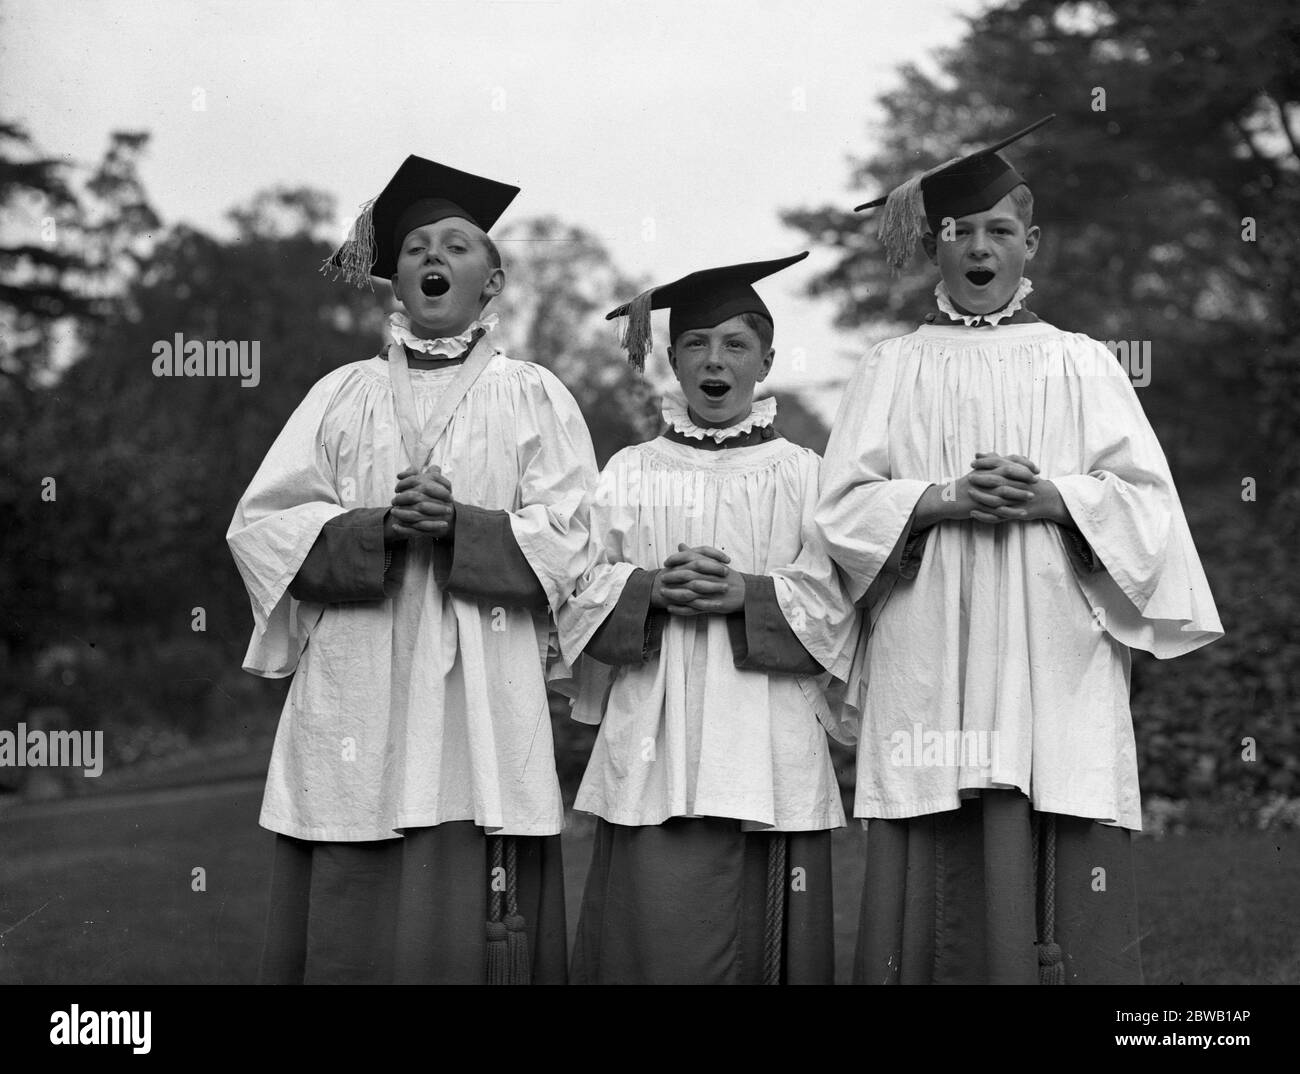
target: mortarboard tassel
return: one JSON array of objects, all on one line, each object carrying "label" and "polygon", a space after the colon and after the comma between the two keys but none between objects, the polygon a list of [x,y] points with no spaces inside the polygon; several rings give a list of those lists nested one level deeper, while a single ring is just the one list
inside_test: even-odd
[{"label": "mortarboard tassel", "polygon": [[644,373],[646,357],[650,353],[652,345],[652,324],[651,320],[652,302],[654,289],[652,288],[635,297],[627,306],[626,322],[620,343],[627,354],[629,363],[640,373]]},{"label": "mortarboard tassel", "polygon": [[374,198],[362,205],[360,213],[353,225],[351,234],[322,265],[320,271],[336,280],[341,278],[357,287],[368,286],[373,290],[371,274],[377,255],[373,219]]},{"label": "mortarboard tassel", "polygon": [[918,241],[925,232],[925,212],[922,181],[929,176],[957,162],[960,158],[954,158],[923,173],[914,176],[893,190],[887,197],[878,222],[877,237],[884,248],[886,259],[895,275],[900,273],[912,256]]}]

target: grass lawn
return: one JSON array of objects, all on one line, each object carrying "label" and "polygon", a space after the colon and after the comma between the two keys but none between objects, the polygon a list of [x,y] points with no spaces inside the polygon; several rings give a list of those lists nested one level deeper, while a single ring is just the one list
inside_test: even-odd
[{"label": "grass lawn", "polygon": [[[16,807],[0,815],[0,984],[241,983],[254,981],[264,913],[272,836],[256,826],[261,780],[198,788]],[[1149,983],[1300,983],[1300,832],[1193,834],[1137,843],[1145,969]],[[848,980],[864,859],[858,829],[836,832],[837,978]],[[565,839],[570,929],[574,926],[591,844],[589,823],[578,817]],[[206,891],[192,891],[193,869],[205,869]]]}]

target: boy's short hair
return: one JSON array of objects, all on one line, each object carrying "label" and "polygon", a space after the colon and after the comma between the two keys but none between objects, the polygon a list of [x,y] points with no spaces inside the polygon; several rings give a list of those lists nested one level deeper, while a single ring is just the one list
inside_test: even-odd
[{"label": "boy's short hair", "polygon": [[1009,195],[1016,208],[1018,217],[1027,231],[1032,225],[1034,206],[1034,197],[1028,185],[1023,183],[1010,190]]},{"label": "boy's short hair", "polygon": [[[774,336],[774,324],[770,319],[755,311],[738,314],[739,319],[758,336],[761,350],[764,353],[771,348]],[[680,336],[693,329],[688,328],[677,334]],[[673,337],[672,344],[676,345],[677,337]]]},{"label": "boy's short hair", "polygon": [[768,318],[757,312],[747,312],[740,315],[742,322],[755,332],[759,338],[761,352],[765,354],[772,346],[774,335],[774,323]]}]

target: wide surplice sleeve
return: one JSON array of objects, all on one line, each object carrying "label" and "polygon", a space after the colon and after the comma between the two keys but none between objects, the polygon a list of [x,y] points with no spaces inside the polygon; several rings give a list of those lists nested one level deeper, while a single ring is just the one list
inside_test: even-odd
[{"label": "wide surplice sleeve", "polygon": [[876,603],[876,596],[895,581],[909,559],[919,554],[921,539],[912,540],[911,520],[918,501],[932,481],[896,478],[890,470],[890,421],[910,421],[911,416],[891,413],[897,370],[897,339],[877,345],[855,371],[846,389],[833,428],[822,467],[821,496],[815,516],[816,531],[830,556],[845,573],[851,599],[857,604]]},{"label": "wide surplice sleeve", "polygon": [[245,670],[269,678],[284,677],[294,672],[308,633],[323,609],[321,602],[297,602],[288,591],[326,523],[346,513],[336,486],[334,469],[322,427],[333,400],[351,373],[347,366],[324,377],[311,389],[280,432],[238,504],[226,538],[249,595],[255,626],[244,664]]},{"label": "wide surplice sleeve", "polygon": [[841,681],[846,681],[855,645],[858,614],[815,523],[823,463],[814,452],[801,453],[802,487],[788,493],[801,499],[798,510],[789,514],[800,519],[799,553],[792,563],[772,567],[767,574],[756,580],[752,598],[749,578],[746,586],[745,633],[750,662],[737,665],[791,674],[818,675],[825,671]]},{"label": "wide surplice sleeve", "polygon": [[1083,445],[1084,472],[1072,475],[1048,475],[1059,490],[1078,529],[1103,569],[1076,571],[1077,580],[1092,604],[1099,625],[1122,643],[1167,658],[1186,653],[1221,637],[1223,629],[1166,460],[1127,375],[1103,345],[1083,335],[1066,335],[1066,355],[1075,373],[1077,435]]},{"label": "wide surplice sleeve", "polygon": [[575,400],[554,374],[539,365],[524,364],[515,401],[515,426],[518,437],[518,507],[507,513],[510,536],[538,582],[552,613],[556,613],[568,598],[587,563],[590,499],[596,484],[597,469],[589,431]]},{"label": "wide surplice sleeve", "polygon": [[664,615],[654,613],[648,601],[655,571],[638,568],[625,554],[626,528],[632,521],[620,490],[626,488],[629,453],[626,449],[612,457],[600,475],[590,505],[590,539],[584,555],[585,566],[569,598],[556,615],[559,649],[569,674],[549,684],[573,700],[572,718],[591,725],[602,722],[605,695],[618,665],[643,663],[657,653],[664,626]]},{"label": "wide surplice sleeve", "polygon": [[625,547],[625,509],[619,489],[627,488],[629,451],[619,451],[603,468],[590,504],[590,539],[584,555],[585,565],[568,600],[555,618],[561,654],[576,671],[583,654],[605,664],[641,663],[655,625],[662,636],[663,622],[655,623],[650,607],[650,589],[654,582],[654,570],[643,570],[630,562]]}]

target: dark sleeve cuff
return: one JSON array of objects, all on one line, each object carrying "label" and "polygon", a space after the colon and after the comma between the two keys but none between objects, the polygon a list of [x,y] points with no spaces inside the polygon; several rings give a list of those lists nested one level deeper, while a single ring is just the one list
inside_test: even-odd
[{"label": "dark sleeve cuff", "polygon": [[897,568],[898,577],[907,580],[913,580],[917,575],[925,546],[932,527],[917,532],[912,530],[909,521],[909,529],[904,541]]},{"label": "dark sleeve cuff", "polygon": [[774,582],[770,576],[745,574],[745,600],[743,610],[726,616],[735,666],[740,669],[789,674],[817,675],[825,670],[807,651],[787,622],[777,600]]},{"label": "dark sleeve cuff", "polygon": [[549,605],[546,593],[514,538],[508,511],[491,510],[455,502],[454,534],[451,541],[433,541],[433,570],[439,586],[454,595],[476,601],[510,606],[542,609]]},{"label": "dark sleeve cuff", "polygon": [[1092,573],[1101,569],[1100,561],[1086,539],[1076,525],[1072,523],[1060,527],[1065,538],[1065,545],[1072,561],[1079,570],[1084,573]]},{"label": "dark sleeve cuff", "polygon": [[614,608],[600,625],[585,646],[584,653],[601,662],[610,665],[641,664],[659,654],[665,614],[650,607],[650,596],[657,571],[637,569],[630,575]]},{"label": "dark sleeve cuff", "polygon": [[405,558],[400,549],[393,549],[392,564],[385,570],[386,553],[383,536],[384,520],[389,508],[360,508],[348,511],[326,522],[289,588],[289,592],[296,600],[329,603],[380,600],[393,595],[400,587]]}]

